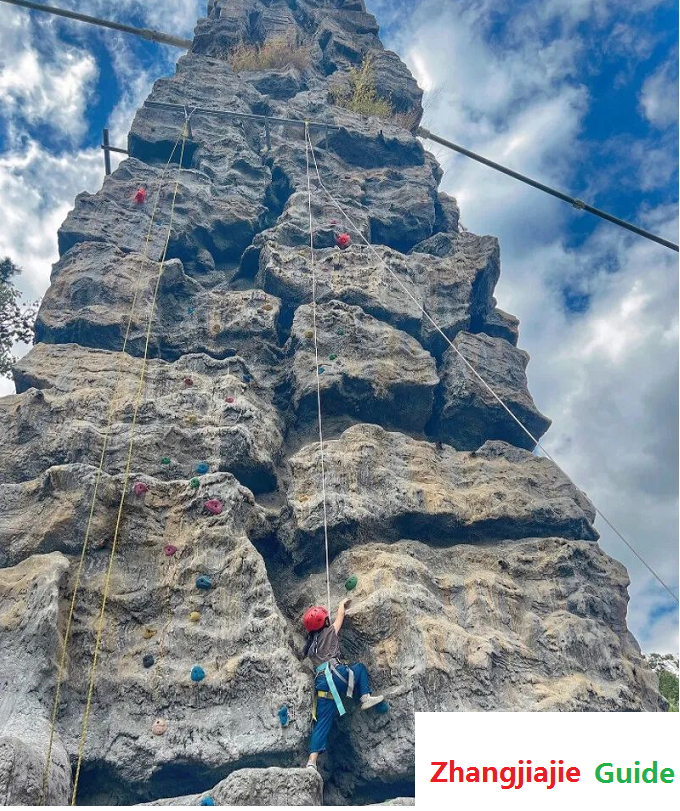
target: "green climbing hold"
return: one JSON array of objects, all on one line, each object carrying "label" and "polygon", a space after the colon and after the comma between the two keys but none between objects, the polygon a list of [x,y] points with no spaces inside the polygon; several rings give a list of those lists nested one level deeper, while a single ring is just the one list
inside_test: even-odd
[{"label": "green climbing hold", "polygon": [[170,465],[171,463],[171,459],[168,457],[163,457],[161,460],[161,464],[164,465]]},{"label": "green climbing hold", "polygon": [[341,328],[337,330],[337,334],[340,336],[344,336],[344,329]]},{"label": "green climbing hold", "polygon": [[194,477],[190,479],[189,484],[192,489],[197,489],[200,485],[200,480],[198,477]]},{"label": "green climbing hold", "polygon": [[333,361],[337,359],[337,355],[335,354],[330,354],[329,356],[329,360]]},{"label": "green climbing hold", "polygon": [[352,575],[346,580],[345,584],[345,588],[347,591],[351,591],[355,589],[358,583],[358,579],[356,575]]}]

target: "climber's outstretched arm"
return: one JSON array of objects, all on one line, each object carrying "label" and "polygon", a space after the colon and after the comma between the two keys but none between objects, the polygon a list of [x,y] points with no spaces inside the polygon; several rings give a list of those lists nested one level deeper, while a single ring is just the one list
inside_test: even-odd
[{"label": "climber's outstretched arm", "polygon": [[346,598],[341,601],[339,605],[338,610],[333,626],[337,634],[339,632],[342,626],[344,620],[346,607],[347,609],[352,601],[348,598]]}]

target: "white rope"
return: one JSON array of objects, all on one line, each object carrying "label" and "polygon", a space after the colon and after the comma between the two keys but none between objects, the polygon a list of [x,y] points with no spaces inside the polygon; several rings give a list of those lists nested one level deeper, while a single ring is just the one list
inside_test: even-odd
[{"label": "white rope", "polygon": [[[365,244],[378,261],[390,274],[409,298],[414,302],[422,314],[460,358],[467,367],[515,422],[545,455],[549,459],[553,462],[573,486],[577,487],[571,478],[563,469],[535,436],[531,432],[515,415],[500,397],[483,378],[453,343],[408,288],[375,249],[350,217],[323,183],[317,162],[314,147],[307,131],[308,150],[310,148],[319,185],[355,232]],[[597,514],[628,548],[670,595],[676,602],[680,602],[679,598],[660,576],[642,557],[632,545],[602,512],[594,504],[593,506]]]},{"label": "white rope", "polygon": [[309,157],[309,146],[311,142],[309,138],[309,127],[305,121],[305,148],[308,201],[311,260],[312,290],[312,310],[313,332],[316,378],[318,426],[323,503],[323,515],[326,577],[327,607],[329,615],[331,611],[330,588],[330,570],[328,532],[326,485],[324,447],[322,424],[321,395],[317,331],[316,277],[311,187],[311,177]]}]

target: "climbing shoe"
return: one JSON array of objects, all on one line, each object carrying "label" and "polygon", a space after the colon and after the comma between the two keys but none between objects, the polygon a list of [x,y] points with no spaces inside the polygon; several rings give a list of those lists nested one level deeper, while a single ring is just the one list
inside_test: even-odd
[{"label": "climbing shoe", "polygon": [[318,769],[315,763],[311,762],[309,762],[306,764],[306,768],[310,768],[316,770],[314,771],[318,771]]},{"label": "climbing shoe", "polygon": [[376,696],[368,694],[361,697],[360,701],[362,710],[367,710],[376,706],[384,701],[384,697],[381,695]]}]

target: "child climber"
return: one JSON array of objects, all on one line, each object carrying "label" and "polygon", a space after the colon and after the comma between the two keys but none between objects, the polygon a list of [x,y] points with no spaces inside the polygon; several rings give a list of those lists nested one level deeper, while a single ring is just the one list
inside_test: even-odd
[{"label": "child climber", "polygon": [[303,616],[303,624],[309,635],[303,651],[303,658],[309,656],[315,670],[315,722],[310,743],[310,753],[307,766],[316,769],[319,754],[325,751],[328,737],[336,716],[345,714],[340,692],[352,699],[355,689],[359,696],[362,710],[367,710],[383,702],[383,696],[375,696],[371,694],[368,672],[364,664],[358,663],[348,665],[340,662],[340,647],[338,635],[343,623],[346,609],[351,601],[345,598],[339,605],[335,621],[331,624],[328,611],[324,607],[316,606],[308,609]]}]

